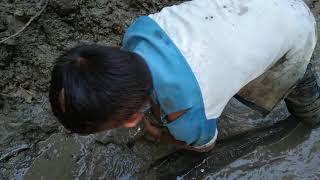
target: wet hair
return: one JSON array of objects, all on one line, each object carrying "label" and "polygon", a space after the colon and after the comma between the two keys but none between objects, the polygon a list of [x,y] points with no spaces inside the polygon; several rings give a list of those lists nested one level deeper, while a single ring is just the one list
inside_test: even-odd
[{"label": "wet hair", "polygon": [[152,82],[151,75],[147,66],[142,58],[138,55],[132,52],[124,51],[119,48],[96,45],[83,45],[74,48],[60,56],[57,60],[52,71],[51,82],[49,93],[50,103],[54,114],[61,123],[68,129],[73,132],[87,134],[102,131],[101,126],[108,122],[119,125],[129,118],[142,107],[146,100],[152,87]]}]

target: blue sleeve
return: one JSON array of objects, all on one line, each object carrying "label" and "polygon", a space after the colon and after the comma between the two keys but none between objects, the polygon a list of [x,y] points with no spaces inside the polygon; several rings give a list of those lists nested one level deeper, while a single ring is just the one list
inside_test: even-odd
[{"label": "blue sleeve", "polygon": [[172,136],[174,136],[176,140],[183,141],[187,143],[187,144],[195,147],[204,145],[208,143],[216,136],[217,130],[216,119],[206,120],[206,118],[201,118],[197,115],[196,111],[193,111],[191,107],[191,109],[174,121],[170,123],[165,124],[165,125],[169,130]]}]

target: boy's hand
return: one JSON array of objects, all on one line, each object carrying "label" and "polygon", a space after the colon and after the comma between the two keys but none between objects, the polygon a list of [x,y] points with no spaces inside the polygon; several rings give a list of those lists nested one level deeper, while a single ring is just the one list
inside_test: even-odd
[{"label": "boy's hand", "polygon": [[153,137],[158,140],[160,140],[161,135],[162,133],[161,129],[158,128],[152,125],[151,124],[147,119],[144,119],[144,123],[146,131],[147,132]]},{"label": "boy's hand", "polygon": [[213,149],[213,147],[216,145],[214,144],[202,149],[198,149],[188,145],[185,143],[181,141],[175,140],[174,137],[167,132],[166,131],[162,131],[161,129],[154,126],[146,119],[144,119],[145,130],[153,137],[157,140],[170,144],[172,144],[176,145],[180,148],[192,151],[201,152],[208,152]]}]

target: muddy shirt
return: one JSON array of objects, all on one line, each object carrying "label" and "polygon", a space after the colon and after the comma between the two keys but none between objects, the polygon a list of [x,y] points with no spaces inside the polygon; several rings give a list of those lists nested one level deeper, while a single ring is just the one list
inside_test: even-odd
[{"label": "muddy shirt", "polygon": [[191,145],[202,148],[213,143],[217,139],[216,120],[220,115],[230,98],[234,95],[244,86],[262,74],[276,63],[281,57],[286,56],[291,63],[295,63],[302,67],[295,73],[303,74],[310,59],[316,42],[315,29],[315,21],[305,4],[299,0],[246,0],[242,1],[222,0],[192,0],[176,6],[165,8],[159,13],[139,18],[128,30],[123,40],[123,49],[138,53],[147,63],[152,75],[155,94],[160,106],[163,117],[171,113],[187,109],[187,112],[172,123],[167,123],[163,121],[173,136],[178,140],[184,141]]},{"label": "muddy shirt", "polygon": [[160,12],[150,16],[168,35],[179,49],[186,59],[199,83],[204,101],[205,110],[207,119],[210,119],[219,117],[230,98],[236,94],[241,88],[262,74],[277,62],[281,57],[286,56],[290,64],[300,64],[301,68],[297,69],[297,74],[303,74],[310,59],[316,42],[315,27],[315,21],[313,16],[302,0],[192,0],[179,5],[165,8]]},{"label": "muddy shirt", "polygon": [[172,135],[177,139],[195,147],[201,148],[213,143],[217,136],[216,119],[207,119],[205,114],[202,95],[197,81],[188,63],[179,50],[159,25],[146,15],[137,19],[130,27],[124,37],[123,42],[123,49],[137,53],[143,58],[148,66],[152,76],[154,93],[155,98],[161,109],[161,117],[164,117],[169,114],[183,110],[187,110],[188,111],[171,123],[167,123],[164,118],[161,119],[163,123],[169,130]]}]

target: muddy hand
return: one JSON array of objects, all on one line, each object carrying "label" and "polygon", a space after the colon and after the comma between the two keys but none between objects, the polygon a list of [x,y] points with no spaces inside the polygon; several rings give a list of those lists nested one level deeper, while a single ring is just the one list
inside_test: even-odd
[{"label": "muddy hand", "polygon": [[146,132],[156,139],[159,139],[161,136],[161,129],[158,128],[154,126],[146,119],[144,119],[144,123]]}]

